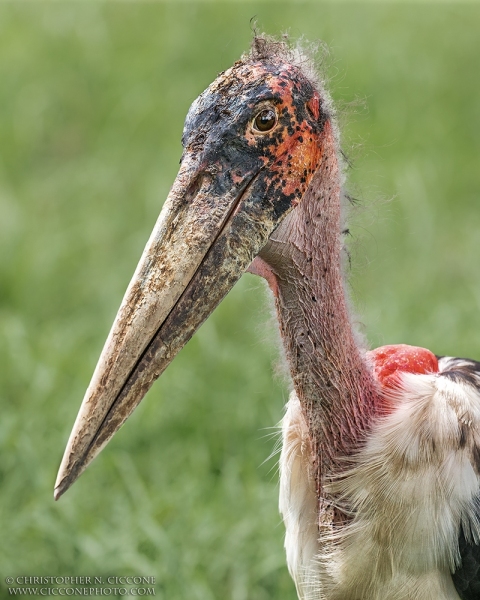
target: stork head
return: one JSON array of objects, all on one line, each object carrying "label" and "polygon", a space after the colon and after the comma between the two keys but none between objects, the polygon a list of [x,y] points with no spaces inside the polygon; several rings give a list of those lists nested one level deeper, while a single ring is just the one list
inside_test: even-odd
[{"label": "stork head", "polygon": [[60,468],[55,488],[55,498],[59,497],[75,480],[131,414],[154,381],[243,274],[285,216],[299,204],[322,160],[322,143],[325,127],[329,120],[328,106],[318,86],[310,77],[292,51],[277,43],[257,40],[252,52],[219,76],[193,103],[187,115],[182,139],[183,151],[180,169],[119,309],[76,420]]}]

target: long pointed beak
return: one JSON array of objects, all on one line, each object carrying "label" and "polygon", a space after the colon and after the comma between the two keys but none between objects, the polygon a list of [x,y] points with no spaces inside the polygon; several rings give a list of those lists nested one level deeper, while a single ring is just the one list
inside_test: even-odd
[{"label": "long pointed beak", "polygon": [[278,221],[274,208],[265,209],[263,173],[261,167],[237,177],[215,175],[182,165],[128,288],[104,347],[68,441],[55,486],[54,498],[58,499],[74,482],[130,415],[156,379],[233,286],[267,241]]}]

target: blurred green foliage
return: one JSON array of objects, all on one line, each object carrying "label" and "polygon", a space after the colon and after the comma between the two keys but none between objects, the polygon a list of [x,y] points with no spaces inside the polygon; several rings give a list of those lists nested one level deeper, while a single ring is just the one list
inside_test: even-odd
[{"label": "blurred green foliage", "polygon": [[251,37],[250,18],[256,15],[260,30],[327,42],[332,51],[328,68],[332,93],[340,108],[344,148],[353,160],[348,187],[361,203],[351,213],[352,294],[361,327],[373,344],[404,342],[427,346],[436,352],[480,357],[479,191],[480,121],[480,7],[474,4],[282,3],[174,3],[0,3],[0,372],[1,586],[6,575],[155,575],[158,598],[188,600],[295,598],[282,549],[283,527],[277,512],[277,478],[274,458],[264,462],[276,445],[271,426],[280,420],[289,385],[273,371],[278,360],[275,326],[262,283],[247,275],[166,371],[126,426],[62,500],[54,505],[51,494],[58,464],[85,389],[122,296],[177,169],[183,119],[192,100],[248,47]]}]

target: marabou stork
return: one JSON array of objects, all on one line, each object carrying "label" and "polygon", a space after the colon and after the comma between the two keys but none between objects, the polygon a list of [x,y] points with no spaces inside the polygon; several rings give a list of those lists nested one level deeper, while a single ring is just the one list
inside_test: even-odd
[{"label": "marabou stork", "polygon": [[152,384],[246,270],[264,277],[272,291],[293,387],[282,425],[283,446],[280,461],[280,508],[286,527],[285,543],[288,565],[301,599],[344,600],[471,600],[480,598],[480,363],[470,360],[436,356],[427,349],[397,344],[367,351],[352,325],[342,272],[342,165],[336,121],[330,99],[305,54],[284,44],[257,35],[249,53],[222,74],[194,101],[187,115],[182,140],[184,150],[179,171],[113,324],[68,442],[55,487],[55,499],[63,495],[134,410]]}]

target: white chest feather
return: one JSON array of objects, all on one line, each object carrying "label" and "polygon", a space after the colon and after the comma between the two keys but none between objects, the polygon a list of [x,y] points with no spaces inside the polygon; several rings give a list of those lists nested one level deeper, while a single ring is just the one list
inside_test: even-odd
[{"label": "white chest feather", "polygon": [[480,396],[473,387],[441,376],[403,374],[402,394],[392,399],[392,412],[373,428],[363,448],[355,458],[355,467],[326,486],[326,490],[337,499],[338,505],[354,515],[350,523],[339,531],[318,526],[326,517],[317,514],[317,503],[310,468],[310,454],[307,431],[298,399],[292,394],[283,423],[283,448],[280,460],[280,508],[286,527],[285,543],[288,565],[301,600],[459,600],[450,575],[459,562],[458,539],[460,527],[475,541],[480,540],[480,526],[474,509],[480,485],[476,462],[480,445]]}]

